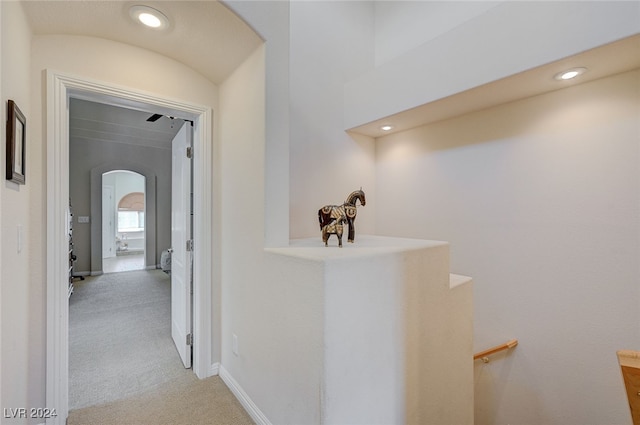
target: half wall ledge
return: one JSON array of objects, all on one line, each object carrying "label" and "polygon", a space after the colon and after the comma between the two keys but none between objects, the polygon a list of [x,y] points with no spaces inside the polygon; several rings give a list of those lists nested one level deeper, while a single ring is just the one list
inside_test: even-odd
[{"label": "half wall ledge", "polygon": [[[289,247],[265,249],[265,259],[275,294],[283,294],[281,286],[289,288],[286,294],[296,293],[292,308],[281,302],[266,302],[295,312],[296,320],[280,331],[280,344],[294,346],[300,343],[300,332],[303,328],[310,343],[306,347],[315,347],[316,353],[307,353],[310,360],[296,359],[298,367],[290,369],[292,376],[279,376],[281,388],[286,388],[286,382],[300,382],[300,373],[309,375],[309,397],[304,403],[306,411],[300,417],[317,418],[320,424],[355,423],[383,424],[442,423],[473,424],[472,278],[449,273],[449,246],[447,242],[366,235],[357,235],[355,244],[345,243],[343,248],[333,246],[325,247],[320,237],[292,241]],[[294,364],[288,353],[280,351],[282,356],[276,363]],[[305,393],[293,385],[289,390],[293,399]],[[262,411],[277,411],[278,406],[261,406]],[[275,424],[279,418],[269,418]]]}]

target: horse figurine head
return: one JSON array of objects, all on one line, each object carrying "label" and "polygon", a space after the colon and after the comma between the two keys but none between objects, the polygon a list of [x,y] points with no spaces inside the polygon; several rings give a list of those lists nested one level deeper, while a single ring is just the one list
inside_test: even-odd
[{"label": "horse figurine head", "polygon": [[360,190],[355,191],[350,194],[345,202],[345,204],[356,206],[356,201],[359,200],[361,205],[364,206],[366,205],[366,201],[365,194],[362,189],[361,187]]}]

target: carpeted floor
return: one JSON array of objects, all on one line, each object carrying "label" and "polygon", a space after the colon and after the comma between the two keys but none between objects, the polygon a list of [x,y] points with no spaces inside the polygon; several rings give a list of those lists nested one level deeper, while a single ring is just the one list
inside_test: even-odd
[{"label": "carpeted floor", "polygon": [[122,400],[104,404],[71,411],[67,423],[69,425],[228,425],[250,425],[254,423],[220,378],[216,376],[199,381],[192,373],[189,378],[159,386],[156,390]]},{"label": "carpeted floor", "polygon": [[218,376],[199,381],[191,371],[183,367],[170,335],[170,277],[160,270],[142,271],[107,274],[74,282],[75,290],[70,299],[69,344],[69,401],[70,409],[69,424],[88,425],[109,424],[252,424],[251,419]]}]

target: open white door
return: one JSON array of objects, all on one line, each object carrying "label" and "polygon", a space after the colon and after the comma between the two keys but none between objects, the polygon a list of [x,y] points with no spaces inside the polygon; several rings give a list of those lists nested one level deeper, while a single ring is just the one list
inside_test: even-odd
[{"label": "open white door", "polygon": [[192,315],[191,311],[192,263],[191,216],[191,161],[187,153],[187,148],[191,149],[192,133],[192,127],[190,122],[185,122],[175,137],[172,143],[172,186],[171,235],[172,244],[171,267],[171,309],[172,337],[185,367],[191,367],[191,349]]}]

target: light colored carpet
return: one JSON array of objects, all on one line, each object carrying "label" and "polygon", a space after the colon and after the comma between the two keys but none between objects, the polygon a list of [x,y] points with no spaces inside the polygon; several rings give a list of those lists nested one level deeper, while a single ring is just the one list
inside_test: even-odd
[{"label": "light colored carpet", "polygon": [[170,277],[159,270],[106,274],[74,282],[75,289],[70,299],[69,324],[69,350],[70,410],[103,403],[139,394],[163,383],[177,379],[185,371],[170,335]]},{"label": "light colored carpet", "polygon": [[192,373],[189,378],[178,382],[162,385],[152,392],[122,400],[77,410],[71,412],[68,419],[67,425],[228,425],[250,425],[254,423],[219,377],[216,376],[199,381]]},{"label": "light colored carpet", "polygon": [[69,401],[70,409],[69,424],[87,425],[94,424],[249,424],[253,423],[234,396],[217,376],[199,381],[191,370],[183,367],[170,335],[170,276],[159,270],[142,270],[97,276],[74,282],[75,290],[70,299],[69,342]]},{"label": "light colored carpet", "polygon": [[126,271],[143,270],[145,269],[145,263],[144,252],[139,254],[133,254],[103,258],[103,272],[106,273],[122,272]]}]

